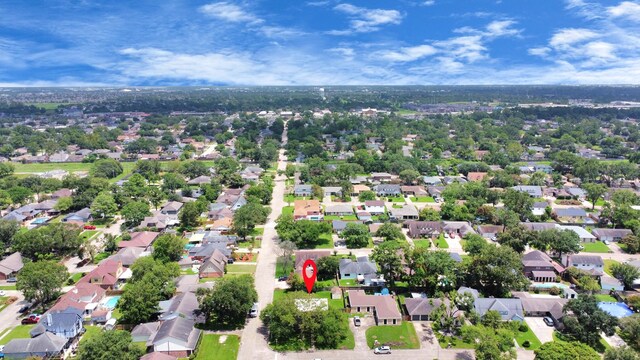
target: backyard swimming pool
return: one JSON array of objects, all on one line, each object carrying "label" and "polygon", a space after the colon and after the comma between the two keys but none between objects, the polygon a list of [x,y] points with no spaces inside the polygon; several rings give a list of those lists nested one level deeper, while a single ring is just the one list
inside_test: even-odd
[{"label": "backyard swimming pool", "polygon": [[630,316],[634,313],[625,303],[619,302],[599,302],[598,307],[602,310],[617,318],[621,318]]},{"label": "backyard swimming pool", "polygon": [[106,307],[110,309],[114,309],[116,306],[121,296],[113,296],[105,299],[104,303],[103,301],[103,306]]},{"label": "backyard swimming pool", "polygon": [[560,288],[568,288],[570,287],[565,284],[559,283],[550,282],[552,283],[545,283],[533,284],[530,286],[534,287],[548,289],[555,287]]},{"label": "backyard swimming pool", "polygon": [[32,221],[31,224],[34,225],[38,225],[43,224],[49,221],[50,218],[46,217],[40,217],[42,218],[37,218]]}]

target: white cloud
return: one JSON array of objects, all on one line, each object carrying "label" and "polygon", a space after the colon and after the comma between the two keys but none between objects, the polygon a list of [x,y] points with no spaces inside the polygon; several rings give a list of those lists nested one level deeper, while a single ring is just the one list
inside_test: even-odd
[{"label": "white cloud", "polygon": [[433,55],[439,51],[435,47],[428,45],[418,45],[420,46],[408,47],[404,47],[397,51],[382,51],[377,54],[380,58],[394,62],[409,62],[424,58]]},{"label": "white cloud", "polygon": [[538,47],[536,48],[532,48],[528,50],[528,53],[531,55],[544,57],[544,56],[548,55],[551,50],[550,48],[546,47]]},{"label": "white cloud", "polygon": [[614,17],[623,17],[632,20],[636,21],[640,21],[640,4],[634,2],[628,1],[624,1],[616,6],[608,7],[607,10],[608,14]]},{"label": "white cloud", "polygon": [[334,9],[349,15],[351,16],[350,25],[350,29],[346,30],[337,30],[329,31],[328,34],[335,35],[345,35],[353,32],[362,33],[378,31],[381,25],[394,24],[396,25],[402,22],[403,15],[398,10],[376,9],[370,9],[356,6],[346,3],[335,5]]},{"label": "white cloud", "polygon": [[549,41],[549,45],[555,48],[561,48],[578,43],[586,41],[592,39],[597,38],[599,35],[595,32],[591,30],[582,28],[565,28],[567,29],[562,29],[556,32]]},{"label": "white cloud", "polygon": [[352,59],[353,58],[355,54],[355,50],[353,48],[345,47],[337,47],[335,48],[329,49],[330,52],[336,53],[346,58]]},{"label": "white cloud", "polygon": [[248,12],[241,7],[235,4],[227,2],[217,2],[204,5],[199,8],[200,12],[208,16],[218,19],[230,22],[242,23],[261,23],[263,20]]},{"label": "white cloud", "polygon": [[494,21],[488,24],[486,28],[485,36],[494,37],[510,36],[514,36],[520,34],[521,30],[512,27],[516,22],[512,20],[500,20],[498,21]]},{"label": "white cloud", "polygon": [[426,6],[432,6],[436,4],[435,0],[425,0],[427,1],[423,1],[421,5]]}]

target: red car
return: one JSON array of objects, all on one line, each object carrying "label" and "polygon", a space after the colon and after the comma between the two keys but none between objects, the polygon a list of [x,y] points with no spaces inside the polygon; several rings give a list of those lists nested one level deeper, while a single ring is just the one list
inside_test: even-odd
[{"label": "red car", "polygon": [[92,225],[85,225],[84,228],[86,230],[95,230],[96,228],[96,226]]},{"label": "red car", "polygon": [[33,315],[33,314],[29,316],[23,319],[22,318],[21,324],[23,325],[32,324],[36,324],[39,322],[40,318],[40,316],[38,315]]}]

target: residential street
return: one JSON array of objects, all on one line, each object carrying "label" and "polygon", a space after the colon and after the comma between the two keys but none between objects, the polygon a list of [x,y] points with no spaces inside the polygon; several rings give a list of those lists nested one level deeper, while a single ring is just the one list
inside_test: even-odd
[{"label": "residential street", "polygon": [[14,296],[19,299],[13,303],[9,305],[0,312],[0,332],[4,331],[4,330],[13,328],[18,325],[20,325],[19,313],[18,311],[24,304],[25,306],[24,298],[21,291],[13,290],[5,290],[6,296]]}]

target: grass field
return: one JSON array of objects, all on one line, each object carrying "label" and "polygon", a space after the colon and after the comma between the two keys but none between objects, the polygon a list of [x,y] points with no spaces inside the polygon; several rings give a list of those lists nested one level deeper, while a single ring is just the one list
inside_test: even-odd
[{"label": "grass field", "polygon": [[412,322],[407,321],[403,321],[401,325],[385,325],[369,327],[366,331],[366,337],[369,348],[373,349],[375,340],[376,340],[382,345],[387,345],[394,349],[417,349],[420,347],[419,340]]},{"label": "grass field", "polygon": [[86,332],[82,335],[82,337],[80,341],[80,343],[82,343],[95,336],[101,332],[102,331],[101,327],[97,326],[85,325]]},{"label": "grass field", "polygon": [[474,344],[465,342],[461,339],[456,337],[448,336],[443,336],[439,334],[437,336],[439,344],[441,348],[447,348],[451,343],[451,348],[458,349],[474,349]]},{"label": "grass field", "polygon": [[287,206],[282,208],[282,214],[284,215],[288,214],[293,216],[294,208],[293,206]]},{"label": "grass field", "polygon": [[617,302],[618,300],[612,296],[607,294],[595,294],[594,297],[600,302]]},{"label": "grass field", "polygon": [[[527,332],[516,331],[516,340],[519,345],[519,346],[526,348],[524,349],[532,350],[536,350],[542,345],[540,341],[530,328],[526,327],[528,328]],[[530,346],[528,347],[523,347],[523,343],[528,340],[530,344]]]},{"label": "grass field", "polygon": [[233,360],[237,359],[240,342],[240,338],[236,335],[204,334],[198,347],[195,359],[200,360],[214,359],[219,360]]},{"label": "grass field", "polygon": [[238,247],[243,248],[247,248],[252,245],[253,245],[254,249],[259,249],[261,246],[261,240],[256,240],[250,241],[252,240],[248,238],[247,241],[242,241],[238,242]]},{"label": "grass field", "polygon": [[415,240],[413,241],[415,248],[430,248],[431,246],[431,241],[427,239],[424,239],[420,240]]},{"label": "grass field", "polygon": [[235,273],[246,274],[251,274],[255,273],[256,267],[256,265],[252,265],[232,264],[228,264],[226,268],[227,270],[227,274]]},{"label": "grass field", "polygon": [[335,220],[352,221],[356,221],[358,216],[354,215],[339,216],[335,215],[324,216],[324,220],[329,221]]},{"label": "grass field", "polygon": [[411,197],[411,199],[413,202],[424,203],[435,203],[435,201],[433,197]]},{"label": "grass field", "polygon": [[24,103],[24,105],[32,105],[32,106],[46,110],[54,110],[61,106],[70,105],[72,104],[67,103],[60,103],[50,102],[47,102],[43,103]]},{"label": "grass field", "polygon": [[6,345],[10,340],[15,339],[26,338],[30,338],[30,330],[36,325],[19,325],[14,328],[1,339],[0,340],[0,345]]},{"label": "grass field", "polygon": [[585,247],[584,248],[583,252],[596,253],[608,253],[610,250],[607,245],[599,241],[596,241],[592,243],[583,243],[581,244]]},{"label": "grass field", "polygon": [[319,236],[320,243],[314,248],[319,249],[333,249],[334,247],[333,241],[331,233],[324,233]]},{"label": "grass field", "polygon": [[75,284],[83,277],[83,273],[73,273],[69,278],[73,283],[74,284]]},{"label": "grass field", "polygon": [[16,290],[16,285],[2,285],[4,286],[0,286],[0,290]]},{"label": "grass field", "polygon": [[284,261],[285,257],[278,257],[277,261],[276,262],[276,268],[275,277],[277,278],[281,276],[287,276],[293,271],[294,261],[293,257],[291,258],[285,266]]},{"label": "grass field", "polygon": [[404,197],[400,196],[395,196],[397,197],[387,197],[386,200],[390,201],[388,202],[399,203],[404,203],[405,201]]},{"label": "grass field", "polygon": [[435,242],[436,247],[440,249],[445,249],[449,248],[449,246],[445,238],[441,236],[437,238]]},{"label": "grass field", "polygon": [[613,276],[612,274],[611,267],[615,264],[619,264],[619,262],[615,260],[609,259],[604,259],[604,265],[605,263],[604,270],[605,272],[610,275]]},{"label": "grass field", "polygon": [[98,234],[100,232],[97,230],[86,230],[88,231],[84,231],[80,234],[80,238],[83,240],[86,240],[92,238]]}]

